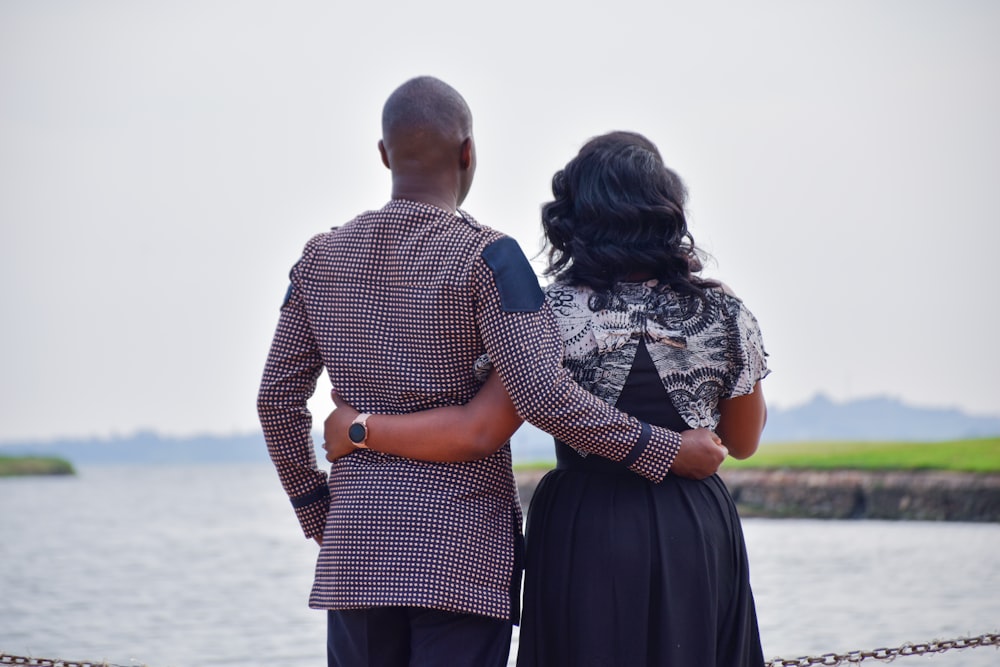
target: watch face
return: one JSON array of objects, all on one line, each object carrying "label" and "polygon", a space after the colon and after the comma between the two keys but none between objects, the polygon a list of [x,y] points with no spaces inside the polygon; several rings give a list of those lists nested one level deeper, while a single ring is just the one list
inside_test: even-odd
[{"label": "watch face", "polygon": [[363,443],[366,438],[366,430],[365,426],[359,423],[350,424],[348,434],[351,441],[357,444]]}]

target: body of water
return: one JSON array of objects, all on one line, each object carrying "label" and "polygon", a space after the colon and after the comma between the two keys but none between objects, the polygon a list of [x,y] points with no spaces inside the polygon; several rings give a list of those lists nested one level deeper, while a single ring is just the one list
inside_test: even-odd
[{"label": "body of water", "polygon": [[[306,607],[317,546],[302,536],[273,470],[268,464],[82,467],[76,477],[0,479],[0,653],[156,667],[260,666],[315,667],[325,664],[325,615]],[[861,522],[747,519],[744,523],[766,658],[785,658],[947,639],[1000,631],[1000,524]],[[983,667],[1000,663],[1000,652],[989,647],[930,656],[898,658],[897,665]]]}]

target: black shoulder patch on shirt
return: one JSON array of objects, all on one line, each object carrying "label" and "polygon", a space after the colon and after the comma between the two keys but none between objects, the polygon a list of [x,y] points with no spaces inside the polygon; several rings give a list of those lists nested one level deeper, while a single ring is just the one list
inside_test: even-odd
[{"label": "black shoulder patch on shirt", "polygon": [[503,312],[533,312],[539,310],[544,302],[544,296],[529,262],[515,240],[509,237],[505,237],[492,243],[483,250],[482,256],[488,267],[492,270],[499,294]]}]

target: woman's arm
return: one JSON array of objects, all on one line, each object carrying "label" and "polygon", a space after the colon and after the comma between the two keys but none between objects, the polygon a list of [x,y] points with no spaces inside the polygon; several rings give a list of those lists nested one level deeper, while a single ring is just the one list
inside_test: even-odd
[{"label": "woman's arm", "polygon": [[[366,446],[374,451],[421,460],[441,462],[456,462],[477,460],[495,453],[502,444],[507,441],[522,422],[495,370],[474,398],[465,405],[444,407],[402,415],[373,415],[367,419],[368,434]],[[350,425],[359,412],[334,394],[335,409],[324,422],[326,458],[331,461],[356,451],[347,434]]]},{"label": "woman's arm", "polygon": [[721,416],[716,432],[722,440],[722,444],[728,449],[730,455],[738,459],[746,459],[756,452],[766,420],[766,404],[763,396],[760,382],[758,381],[750,394],[720,401],[718,406]]}]

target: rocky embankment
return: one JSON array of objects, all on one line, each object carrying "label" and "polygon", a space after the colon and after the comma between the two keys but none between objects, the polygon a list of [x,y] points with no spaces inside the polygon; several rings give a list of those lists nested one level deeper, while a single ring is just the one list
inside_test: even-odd
[{"label": "rocky embankment", "polygon": [[[1000,474],[904,471],[819,471],[770,469],[766,470],[724,470],[721,474],[744,517],[914,520],[1000,522]],[[526,506],[537,483],[545,471],[527,471],[516,474],[522,501]]]}]

